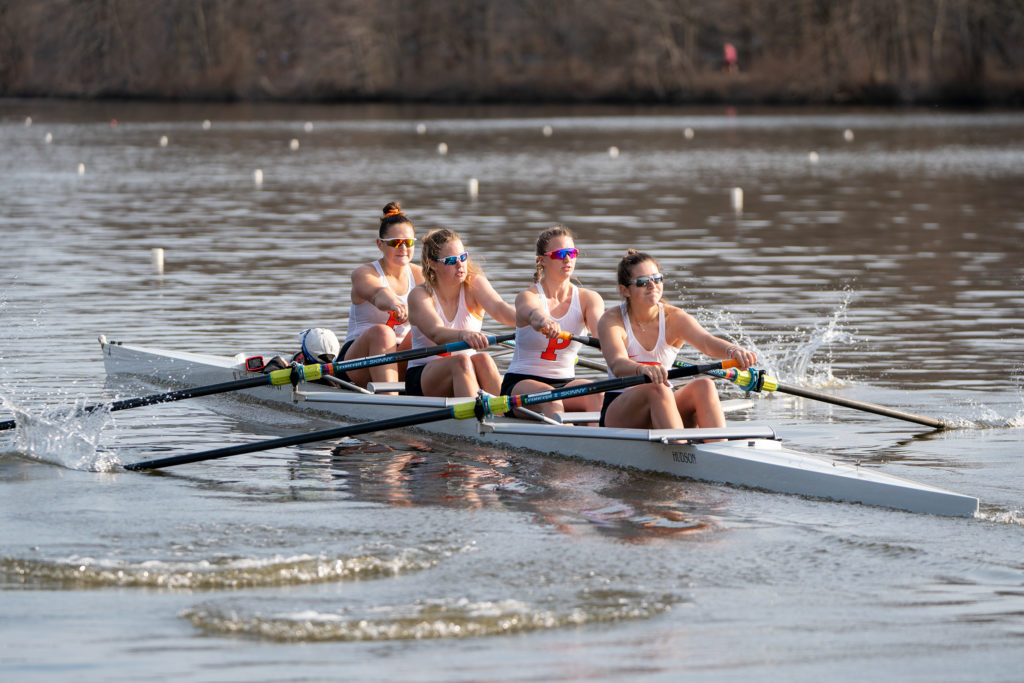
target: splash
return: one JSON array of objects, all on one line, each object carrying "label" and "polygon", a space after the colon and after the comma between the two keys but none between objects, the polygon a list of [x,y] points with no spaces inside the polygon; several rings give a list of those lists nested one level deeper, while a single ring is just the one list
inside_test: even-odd
[{"label": "splash", "polygon": [[78,403],[70,407],[64,406],[49,409],[39,414],[33,414],[14,404],[4,396],[0,396],[0,403],[13,414],[16,424],[13,449],[40,461],[58,465],[70,469],[99,472],[111,472],[121,465],[119,459],[111,453],[102,451],[99,446],[100,435],[110,419],[108,410],[84,410],[84,404]]},{"label": "splash", "polygon": [[980,511],[976,516],[977,519],[993,522],[999,524],[1004,524],[1014,526],[1024,526],[1024,510],[1020,509],[1014,509],[1012,510]]},{"label": "splash", "polygon": [[842,387],[849,383],[835,377],[832,371],[833,349],[851,345],[857,340],[855,331],[848,328],[847,311],[855,295],[852,289],[847,288],[842,291],[842,299],[836,309],[824,319],[817,322],[809,329],[797,328],[792,335],[780,335],[764,344],[758,343],[744,331],[744,327],[736,317],[730,313],[701,310],[702,324],[716,335],[733,340],[756,353],[759,360],[758,367],[772,374],[811,388]]},{"label": "splash", "polygon": [[417,601],[409,605],[381,605],[362,611],[340,604],[337,609],[318,608],[300,611],[243,614],[239,609],[211,604],[201,605],[184,611],[180,615],[208,634],[244,635],[282,642],[381,641],[464,638],[513,634],[647,618],[668,611],[680,598],[670,595],[645,595],[634,590],[583,591],[569,604],[536,604],[513,598],[475,602],[466,598],[447,598]]},{"label": "splash", "polygon": [[426,546],[421,548],[396,549],[391,552],[376,551],[358,555],[333,557],[304,555],[291,557],[242,558],[173,562],[156,560],[133,562],[73,556],[63,560],[43,560],[12,558],[0,558],[0,579],[27,587],[50,590],[57,588],[73,590],[113,587],[123,587],[188,591],[207,590],[227,590],[257,587],[296,586],[391,577],[432,568],[457,549]]}]

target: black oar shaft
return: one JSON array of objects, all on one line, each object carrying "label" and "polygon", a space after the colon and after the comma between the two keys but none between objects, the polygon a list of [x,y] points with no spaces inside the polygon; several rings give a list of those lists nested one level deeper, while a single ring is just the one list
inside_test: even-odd
[{"label": "black oar shaft", "polygon": [[[307,372],[311,381],[327,375],[370,367],[395,363],[468,348],[463,341],[424,348],[412,349],[351,360],[317,365],[300,366],[296,372],[285,370],[227,382],[160,393],[138,398],[124,399],[104,404],[89,405],[81,409],[84,413],[104,408],[115,411],[164,403],[268,385],[285,384],[292,382],[307,381]],[[488,337],[491,344],[507,341],[514,338],[514,333]],[[15,429],[16,420],[0,421],[0,431]]]},{"label": "black oar shaft", "polygon": [[[128,470],[148,470],[301,444],[429,423],[449,419],[465,419],[490,413],[506,413],[513,407],[519,407],[587,394],[623,389],[651,381],[645,374],[632,377],[617,378],[531,394],[482,398],[423,413],[258,442],[183,455],[144,461],[125,465]],[[670,378],[688,376],[724,367],[722,362],[671,369],[668,374]],[[726,361],[727,365],[736,361]]]},{"label": "black oar shaft", "polygon": [[945,422],[932,418],[918,415],[874,404],[834,396],[820,392],[781,383],[779,383],[776,391],[841,406],[916,423],[942,430],[948,426]]},{"label": "black oar shaft", "polygon": [[368,423],[353,425],[247,444],[210,450],[196,453],[144,461],[125,465],[126,470],[147,470],[185,464],[313,442],[359,435],[382,430],[412,426],[451,418],[454,414],[451,406],[430,412]]}]

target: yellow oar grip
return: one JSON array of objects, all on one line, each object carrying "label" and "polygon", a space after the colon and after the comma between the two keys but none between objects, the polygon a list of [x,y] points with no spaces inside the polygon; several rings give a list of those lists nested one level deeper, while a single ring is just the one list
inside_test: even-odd
[{"label": "yellow oar grip", "polygon": [[291,383],[291,375],[292,371],[290,367],[269,372],[271,385],[283,385]]}]

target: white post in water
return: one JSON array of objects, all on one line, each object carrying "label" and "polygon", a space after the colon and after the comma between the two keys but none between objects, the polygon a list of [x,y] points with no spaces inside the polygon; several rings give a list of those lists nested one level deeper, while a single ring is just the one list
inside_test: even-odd
[{"label": "white post in water", "polygon": [[741,214],[743,211],[743,190],[739,187],[734,187],[731,192],[731,202],[733,210],[737,214]]},{"label": "white post in water", "polygon": [[152,266],[155,274],[162,275],[164,271],[164,248],[151,248],[151,254]]},{"label": "white post in water", "polygon": [[477,178],[470,178],[468,182],[468,192],[471,198],[477,198],[479,191],[479,183]]}]

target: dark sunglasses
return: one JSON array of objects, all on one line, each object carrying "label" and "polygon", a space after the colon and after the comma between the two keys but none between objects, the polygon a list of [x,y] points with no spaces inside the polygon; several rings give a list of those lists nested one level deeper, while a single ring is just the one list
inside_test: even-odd
[{"label": "dark sunglasses", "polygon": [[658,284],[662,283],[664,279],[664,275],[660,273],[656,273],[649,276],[644,276],[638,277],[628,283],[628,285],[635,285],[640,288],[645,288],[651,284],[651,283]]},{"label": "dark sunglasses", "polygon": [[576,248],[564,248],[557,250],[545,252],[543,254],[548,256],[553,260],[563,260],[567,257],[572,259],[576,259],[580,251]]},{"label": "dark sunglasses", "polygon": [[455,265],[460,262],[465,262],[469,256],[468,252],[462,252],[464,253],[454,256],[450,256],[432,259],[437,262],[442,263],[445,265]]},{"label": "dark sunglasses", "polygon": [[397,248],[401,245],[403,245],[407,248],[412,248],[416,240],[415,238],[394,238],[392,239],[382,240],[386,245],[393,248]]}]

